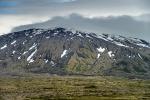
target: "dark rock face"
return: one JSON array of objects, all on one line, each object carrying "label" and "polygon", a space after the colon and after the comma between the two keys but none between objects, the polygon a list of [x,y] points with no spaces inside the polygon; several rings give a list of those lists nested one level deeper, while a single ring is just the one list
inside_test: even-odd
[{"label": "dark rock face", "polygon": [[60,74],[61,75],[71,74],[92,75],[109,75],[129,77],[131,76],[133,77],[150,78],[150,44],[144,40],[133,38],[128,38],[120,36],[112,36],[107,34],[97,35],[93,33],[87,33],[76,31],[67,30],[63,28],[56,28],[54,29],[32,29],[11,33],[6,35],[0,36],[0,73],[40,73]]}]

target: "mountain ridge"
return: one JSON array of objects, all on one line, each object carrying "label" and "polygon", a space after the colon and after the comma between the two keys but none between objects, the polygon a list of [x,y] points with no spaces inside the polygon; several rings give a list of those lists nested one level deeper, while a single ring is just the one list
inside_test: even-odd
[{"label": "mountain ridge", "polygon": [[144,77],[150,78],[150,43],[144,40],[135,38],[128,38],[121,36],[112,36],[108,34],[104,34],[98,35],[94,33],[89,33],[72,30],[68,30],[64,28],[58,27],[60,28],[48,29],[30,29],[12,33],[0,36],[0,69],[1,69],[0,73],[42,73],[57,74],[64,75],[68,74],[95,75],[109,75],[127,77],[137,77],[146,78]]}]

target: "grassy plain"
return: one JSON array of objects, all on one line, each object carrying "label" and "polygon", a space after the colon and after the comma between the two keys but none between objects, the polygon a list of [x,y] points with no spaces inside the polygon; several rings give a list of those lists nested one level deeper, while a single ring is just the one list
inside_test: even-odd
[{"label": "grassy plain", "polygon": [[36,76],[32,77],[0,77],[0,100],[139,100],[143,99],[146,100],[150,100],[150,80],[136,80],[138,79],[131,80],[123,78],[110,77],[94,76],[95,77],[89,76]]}]

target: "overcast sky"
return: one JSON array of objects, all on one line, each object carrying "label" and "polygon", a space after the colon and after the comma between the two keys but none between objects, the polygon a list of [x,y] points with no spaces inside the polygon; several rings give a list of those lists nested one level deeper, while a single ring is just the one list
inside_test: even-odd
[{"label": "overcast sky", "polygon": [[[52,27],[58,26],[71,28],[78,29],[85,31],[89,31],[93,32],[102,33],[117,34],[137,37],[142,38],[148,40],[150,39],[150,0],[0,0],[0,34],[11,32],[11,30],[16,31],[24,28],[37,27],[47,28]],[[21,25],[25,25],[26,26],[21,26]],[[26,25],[29,24],[31,25]]]}]

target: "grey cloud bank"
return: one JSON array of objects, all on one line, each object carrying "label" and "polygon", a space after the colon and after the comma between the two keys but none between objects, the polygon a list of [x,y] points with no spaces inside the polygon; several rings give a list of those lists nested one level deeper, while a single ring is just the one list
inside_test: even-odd
[{"label": "grey cloud bank", "polygon": [[105,33],[117,35],[121,35],[129,37],[135,37],[144,39],[148,41],[149,41],[150,33],[150,21],[144,21],[136,20],[133,18],[129,16],[121,16],[115,17],[111,16],[107,17],[93,18],[86,18],[82,16],[75,14],[73,14],[68,17],[55,17],[50,20],[49,20],[45,22],[33,24],[20,26],[13,29],[12,31],[18,31],[26,29],[35,28],[43,28],[48,29],[46,28],[60,27],[76,29],[78,30],[90,32],[94,32],[98,34]]}]

